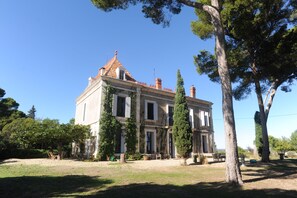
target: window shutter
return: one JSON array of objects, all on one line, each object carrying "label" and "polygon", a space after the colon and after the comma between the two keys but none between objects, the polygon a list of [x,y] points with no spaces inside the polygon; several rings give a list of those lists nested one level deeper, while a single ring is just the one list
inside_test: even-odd
[{"label": "window shutter", "polygon": [[130,97],[126,97],[125,102],[125,116],[126,118],[130,118],[131,106],[131,98]]},{"label": "window shutter", "polygon": [[193,109],[190,109],[190,116],[189,117],[191,125],[192,128],[196,128],[194,126],[194,114]]},{"label": "window shutter", "polygon": [[158,120],[158,106],[156,102],[154,102],[154,120]]},{"label": "window shutter", "polygon": [[147,110],[148,106],[147,108],[148,104],[147,106],[147,101],[145,101],[145,116],[144,114],[146,120],[147,118],[147,113],[148,111]]},{"label": "window shutter", "polygon": [[209,112],[205,112],[206,120],[206,126],[209,126]]},{"label": "window shutter", "polygon": [[204,113],[204,111],[200,111],[200,114],[201,126],[205,126]]},{"label": "window shutter", "polygon": [[117,110],[117,95],[113,94],[113,100],[112,111],[112,115],[115,116],[116,116]]},{"label": "window shutter", "polygon": [[116,78],[119,79],[120,74],[120,70],[119,66],[116,70]]}]

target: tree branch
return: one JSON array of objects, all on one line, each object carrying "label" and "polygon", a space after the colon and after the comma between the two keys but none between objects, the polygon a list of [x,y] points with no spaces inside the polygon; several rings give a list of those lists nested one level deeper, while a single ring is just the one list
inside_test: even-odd
[{"label": "tree branch", "polygon": [[192,7],[198,9],[203,10],[210,14],[211,15],[213,15],[213,9],[215,9],[219,14],[219,10],[216,8],[210,5],[207,5],[202,3],[196,2],[189,0],[179,0],[180,3],[181,1],[181,3],[190,7]]}]

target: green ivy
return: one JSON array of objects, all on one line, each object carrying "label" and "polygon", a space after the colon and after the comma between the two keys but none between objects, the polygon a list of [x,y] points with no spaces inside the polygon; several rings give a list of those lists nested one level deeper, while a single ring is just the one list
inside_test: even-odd
[{"label": "green ivy", "polygon": [[104,89],[105,96],[103,104],[103,111],[101,115],[100,123],[99,140],[99,151],[97,156],[99,160],[109,160],[113,155],[114,157],[115,147],[115,142],[116,132],[120,130],[121,130],[121,124],[112,114],[113,94],[117,91],[109,85],[107,85]]},{"label": "green ivy", "polygon": [[130,118],[127,119],[126,124],[126,134],[125,139],[127,151],[127,154],[133,154],[136,152],[137,134],[136,115],[136,100],[135,93],[130,92],[132,93],[130,94],[131,102],[131,111]]}]

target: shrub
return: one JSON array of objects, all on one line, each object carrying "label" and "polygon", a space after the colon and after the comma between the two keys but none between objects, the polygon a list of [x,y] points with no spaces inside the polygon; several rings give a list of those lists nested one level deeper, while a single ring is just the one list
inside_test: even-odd
[{"label": "shrub", "polygon": [[5,150],[1,151],[0,159],[17,158],[23,159],[36,158],[46,158],[48,157],[47,150],[39,149],[12,149],[10,150]]}]

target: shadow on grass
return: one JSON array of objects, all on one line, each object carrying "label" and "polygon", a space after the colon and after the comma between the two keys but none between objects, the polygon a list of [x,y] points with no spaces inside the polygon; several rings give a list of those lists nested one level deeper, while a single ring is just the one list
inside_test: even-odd
[{"label": "shadow on grass", "polygon": [[110,197],[114,198],[119,197],[127,197],[132,198],[136,197],[147,198],[154,198],[165,197],[171,198],[180,197],[184,198],[193,197],[218,197],[222,198],[237,197],[251,197],[255,198],[262,197],[296,197],[297,191],[287,191],[279,189],[273,189],[251,190],[244,190],[239,187],[235,187],[227,184],[223,182],[219,182],[207,183],[202,182],[192,185],[177,186],[175,185],[162,185],[151,183],[135,184],[131,184],[123,186],[116,186],[110,187],[106,190],[102,191],[99,191],[95,194],[88,196],[89,197]]},{"label": "shadow on grass", "polygon": [[[243,175],[256,177],[257,178],[247,179],[243,181],[246,183],[255,182],[267,179],[274,179],[279,178],[288,179],[292,179],[296,178],[297,174],[297,160],[295,159],[288,159],[286,160],[274,160],[269,163],[261,163],[257,166],[264,168],[263,169],[253,170],[255,169],[250,169],[242,170]],[[250,166],[254,168],[254,165]]]},{"label": "shadow on grass", "polygon": [[99,190],[105,186],[105,185],[113,183],[113,180],[101,179],[98,177],[94,177],[79,175],[69,175],[65,176],[34,176],[12,177],[0,178],[0,197],[61,197],[76,196],[90,191],[94,189]]},{"label": "shadow on grass", "polygon": [[0,166],[2,164],[15,163],[18,161],[16,160],[0,160]]}]

